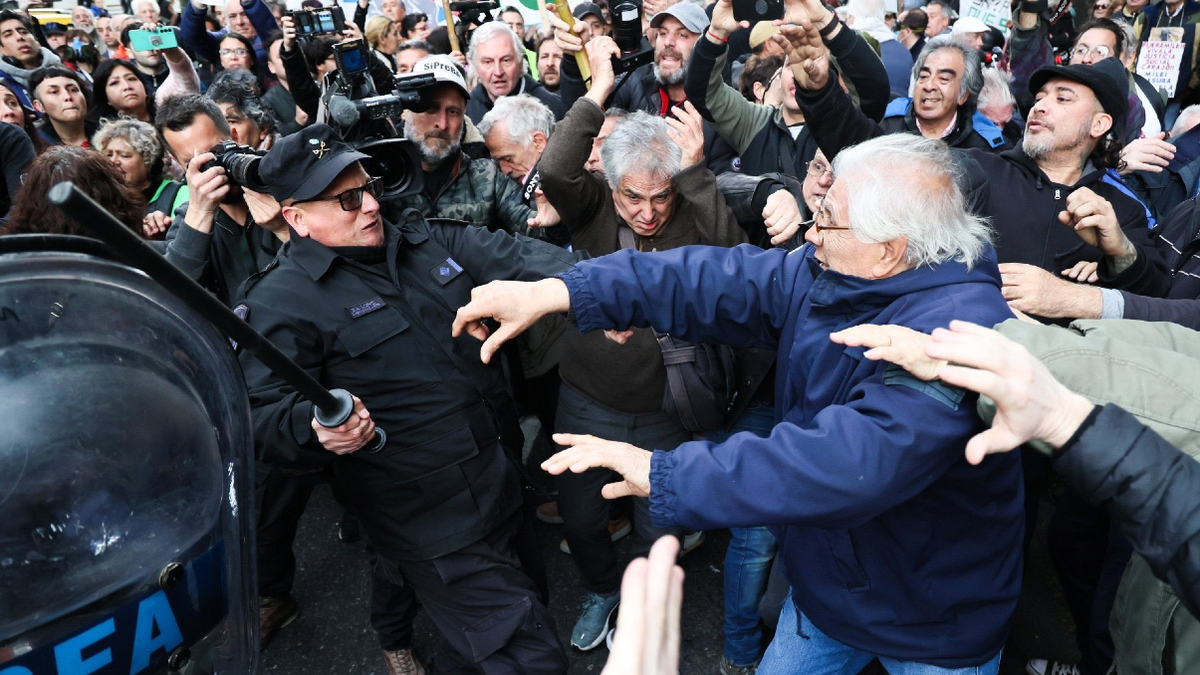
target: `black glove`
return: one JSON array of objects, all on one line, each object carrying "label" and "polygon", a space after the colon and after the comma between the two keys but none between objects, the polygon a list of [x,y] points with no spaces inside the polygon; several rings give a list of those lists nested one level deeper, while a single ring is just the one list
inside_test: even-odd
[{"label": "black glove", "polygon": [[1045,12],[1048,8],[1048,4],[1047,0],[1022,0],[1019,5],[1019,11],[1024,12],[1038,14]]}]

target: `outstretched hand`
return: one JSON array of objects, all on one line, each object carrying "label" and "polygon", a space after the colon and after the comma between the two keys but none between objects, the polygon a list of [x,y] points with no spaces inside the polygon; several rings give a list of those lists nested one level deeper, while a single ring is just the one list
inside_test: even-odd
[{"label": "outstretched hand", "polygon": [[558,433],[553,435],[554,443],[569,447],[547,459],[540,467],[552,475],[559,475],[569,470],[575,473],[582,473],[592,468],[604,467],[620,473],[624,481],[604,485],[602,495],[608,499],[616,499],[627,496],[649,497],[650,491],[650,473],[652,452],[624,443],[607,440],[588,435]]},{"label": "outstretched hand", "polygon": [[[570,309],[570,296],[565,284],[559,279],[552,278],[534,282],[496,281],[473,289],[471,301],[459,309],[452,325],[452,336],[457,338],[465,332],[482,341],[480,356],[482,363],[488,363],[504,343],[530,327],[541,317],[552,312],[564,312]],[[482,322],[489,318],[499,321],[500,327],[493,335]]]},{"label": "outstretched hand", "polygon": [[781,34],[788,40],[790,47],[787,61],[799,87],[809,91],[818,91],[824,88],[828,82],[830,70],[830,57],[828,48],[824,44],[816,26],[808,18],[795,23],[785,23],[780,26]]}]

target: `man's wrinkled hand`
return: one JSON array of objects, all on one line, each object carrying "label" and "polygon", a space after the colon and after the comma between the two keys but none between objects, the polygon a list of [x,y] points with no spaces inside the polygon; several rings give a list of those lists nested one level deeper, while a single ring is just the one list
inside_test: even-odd
[{"label": "man's wrinkled hand", "polygon": [[1098,303],[1102,312],[1102,300],[1099,289],[1066,281],[1036,266],[1019,263],[1005,263],[999,265],[1002,281],[1002,294],[1011,307],[1031,315],[1049,318],[1098,318],[1092,306]]},{"label": "man's wrinkled hand", "polygon": [[794,237],[803,224],[805,219],[795,198],[790,191],[785,188],[778,190],[769,196],[762,214],[768,235],[772,245],[777,246],[787,242]]},{"label": "man's wrinkled hand", "polygon": [[1086,243],[1100,249],[1108,256],[1117,257],[1136,254],[1136,250],[1125,235],[1117,218],[1111,203],[1086,187],[1073,191],[1067,198],[1066,203],[1067,209],[1059,213],[1059,220],[1065,225],[1073,228],[1077,235]]},{"label": "man's wrinkled hand", "polygon": [[936,379],[941,368],[946,362],[929,358],[925,353],[924,348],[931,340],[930,336],[903,326],[893,325],[863,324],[830,334],[831,341],[850,347],[866,347],[865,357],[869,360],[877,361],[882,360],[899,365],[919,379],[929,381]]},{"label": "man's wrinkled hand", "polygon": [[953,321],[948,329],[935,329],[925,351],[928,357],[952,363],[939,369],[939,378],[949,384],[971,390],[991,398],[996,403],[997,411],[991,427],[970,439],[966,448],[966,457],[971,464],[979,464],[987,454],[1009,451],[1031,440],[1041,440],[1054,447],[1060,447],[1067,442],[1087,417],[1094,405],[1057,382],[1046,367],[1023,347],[993,330],[963,321]]},{"label": "man's wrinkled hand", "polygon": [[780,26],[781,34],[788,40],[790,47],[787,61],[799,87],[809,91],[819,91],[827,85],[830,75],[830,55],[820,36],[816,27],[808,20],[795,24],[784,24]]},{"label": "man's wrinkled hand", "polygon": [[570,27],[557,13],[557,7],[553,4],[547,4],[548,20],[554,31],[554,41],[565,54],[572,54],[583,50],[583,46],[592,38],[590,26],[586,21],[576,21]]},{"label": "man's wrinkled hand", "polygon": [[681,168],[686,168],[704,161],[704,134],[703,119],[694,106],[690,101],[685,101],[682,106],[677,106],[671,109],[671,115],[664,118],[669,126],[668,134],[682,150]]},{"label": "man's wrinkled hand", "polygon": [[616,471],[625,479],[621,482],[611,483],[603,487],[602,494],[606,499],[616,499],[627,496],[649,497],[650,491],[650,473],[652,452],[624,443],[602,439],[589,435],[583,435],[559,433],[552,436],[555,443],[569,447],[544,461],[540,467],[552,475],[559,475],[569,470],[574,473],[582,473],[590,469],[602,467]]},{"label": "man's wrinkled hand", "polygon": [[375,424],[359,397],[352,396],[354,405],[350,418],[344,423],[336,427],[328,428],[323,426],[314,418],[311,423],[318,440],[325,449],[338,455],[350,454],[360,449],[369,442],[373,441],[375,436]]},{"label": "man's wrinkled hand", "polygon": [[1152,136],[1136,139],[1125,146],[1120,155],[1124,165],[1119,172],[1123,176],[1140,171],[1154,173],[1160,173],[1174,157],[1176,150],[1176,146],[1165,140],[1166,132],[1161,132]]},{"label": "man's wrinkled hand", "polygon": [[553,226],[561,223],[561,217],[557,210],[544,195],[543,191],[540,188],[535,190],[534,196],[537,212],[534,217],[527,219],[528,227],[535,228]]},{"label": "man's wrinkled hand", "polygon": [[[482,342],[480,357],[483,363],[490,363],[493,356],[505,342],[526,330],[544,315],[554,312],[566,312],[570,307],[570,298],[566,286],[561,280],[552,278],[534,282],[496,281],[473,289],[470,303],[459,309],[452,325],[452,336],[458,338],[464,331]],[[493,335],[482,322],[489,318],[499,322],[500,326]]]}]

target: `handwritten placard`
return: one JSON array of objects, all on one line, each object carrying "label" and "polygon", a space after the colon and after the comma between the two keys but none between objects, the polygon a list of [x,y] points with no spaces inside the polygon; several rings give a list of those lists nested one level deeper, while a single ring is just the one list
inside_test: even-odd
[{"label": "handwritten placard", "polygon": [[1174,97],[1179,78],[1185,44],[1180,42],[1152,40],[1142,44],[1137,64],[1136,72],[1150,82],[1156,89],[1160,88],[1166,91],[1168,98]]}]

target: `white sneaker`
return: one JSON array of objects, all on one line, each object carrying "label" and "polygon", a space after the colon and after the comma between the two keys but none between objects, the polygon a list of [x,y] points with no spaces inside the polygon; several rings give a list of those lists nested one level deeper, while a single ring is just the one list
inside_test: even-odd
[{"label": "white sneaker", "polygon": [[1077,664],[1041,659],[1032,659],[1027,662],[1026,669],[1028,675],[1081,675]]}]

